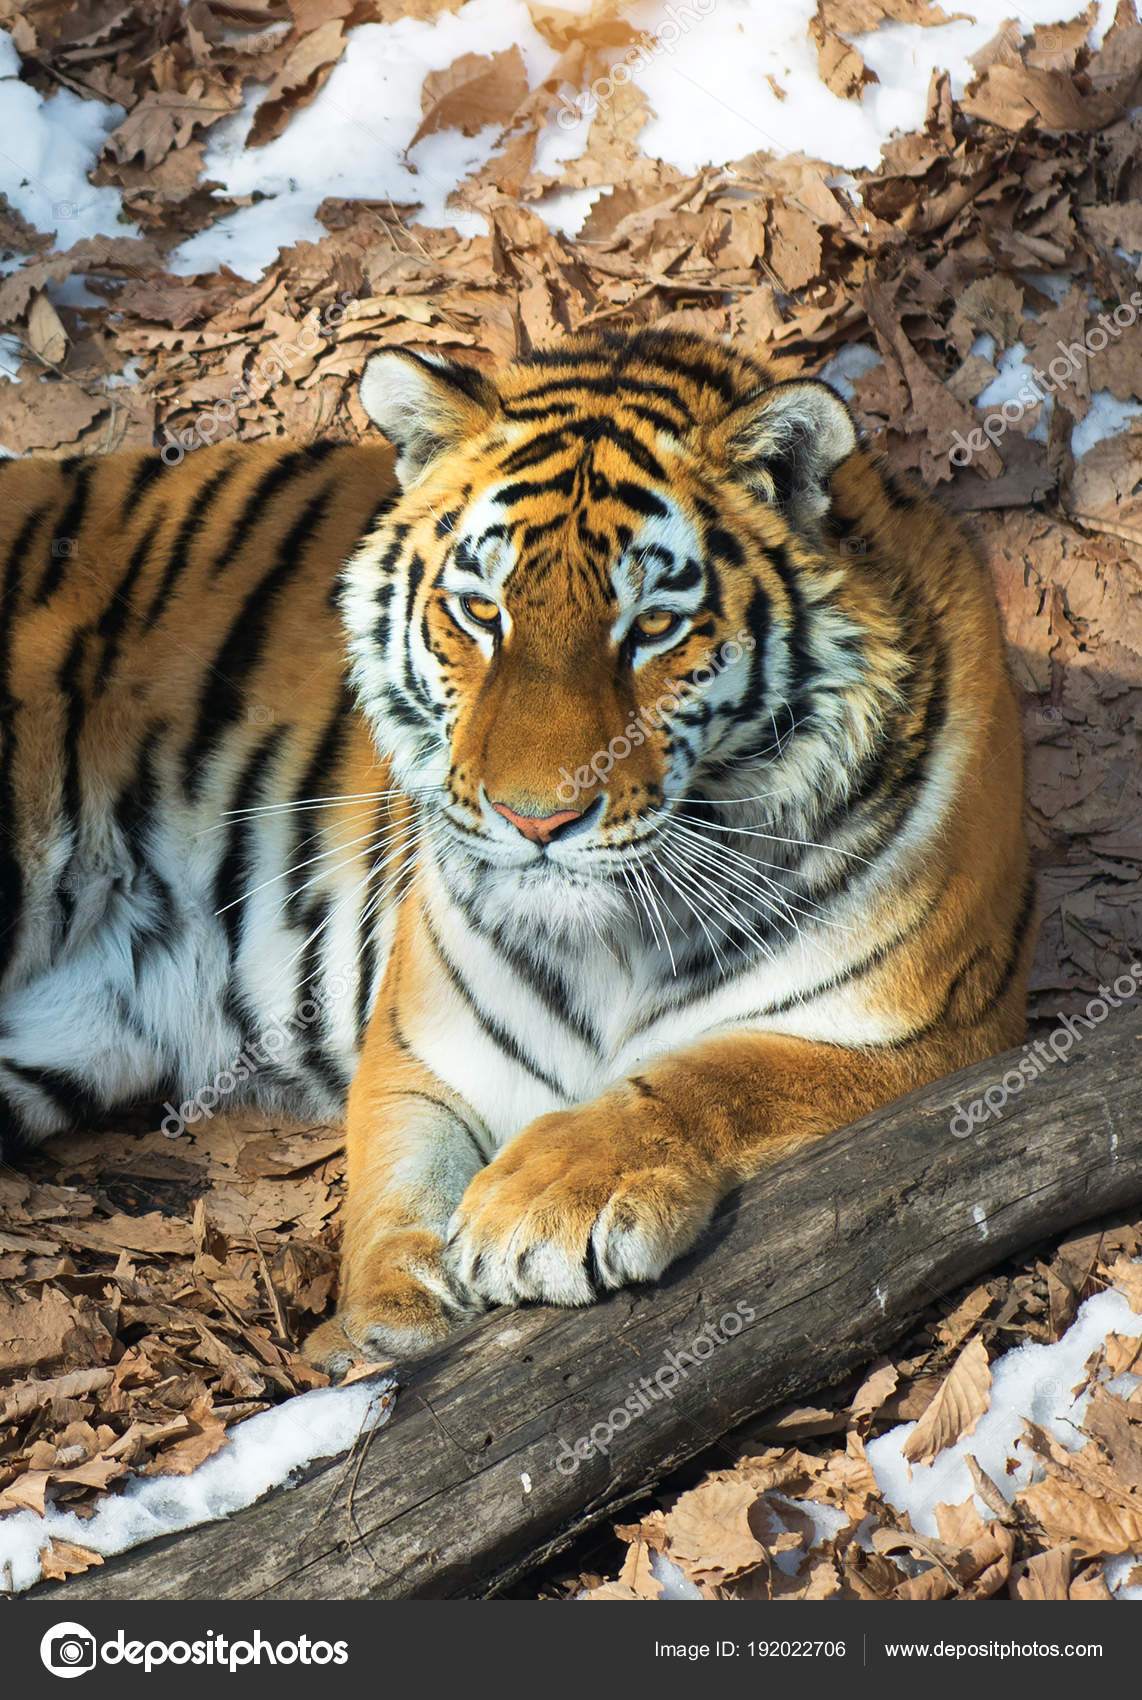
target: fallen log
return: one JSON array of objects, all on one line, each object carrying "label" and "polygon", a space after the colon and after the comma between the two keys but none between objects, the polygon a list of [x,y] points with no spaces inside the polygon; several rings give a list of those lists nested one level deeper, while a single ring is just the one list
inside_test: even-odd
[{"label": "fallen log", "polygon": [[[352,1465],[327,1460],[291,1489],[277,1490],[234,1517],[149,1544],[37,1595],[57,1599],[310,1599],[486,1596],[535,1565],[746,1418],[839,1380],[899,1337],[932,1300],[1039,1241],[1142,1200],[1142,1013],[1135,1007],[1112,1015],[1021,1087],[1010,1086],[1020,1050],[949,1077],[817,1143],[765,1172],[728,1201],[703,1245],[654,1288],[622,1292],[587,1310],[497,1310],[401,1374],[395,1414]],[[1008,1074],[1002,1113],[971,1129],[958,1113]]]}]

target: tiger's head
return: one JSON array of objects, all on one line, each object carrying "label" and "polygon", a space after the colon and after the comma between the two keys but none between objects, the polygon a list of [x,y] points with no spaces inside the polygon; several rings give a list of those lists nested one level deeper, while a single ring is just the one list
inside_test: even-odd
[{"label": "tiger's head", "polygon": [[519,359],[495,375],[396,350],[373,356],[360,386],[364,408],[396,447],[401,495],[346,568],[343,599],[358,694],[396,779],[423,803],[449,852],[504,874],[517,898],[611,882],[652,851],[664,821],[683,799],[759,791],[758,779],[819,716],[808,695],[853,681],[852,626],[829,600],[843,564],[826,535],[830,477],[858,444],[845,404],[820,381],[776,381],[764,365],[692,334],[586,332]]}]

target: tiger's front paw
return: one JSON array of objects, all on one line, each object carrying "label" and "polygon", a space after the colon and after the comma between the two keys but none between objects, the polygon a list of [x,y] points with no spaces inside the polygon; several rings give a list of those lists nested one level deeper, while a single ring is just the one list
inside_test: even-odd
[{"label": "tiger's front paw", "polygon": [[473,1293],[465,1291],[444,1264],[442,1240],[436,1235],[422,1231],[398,1233],[371,1246],[367,1258],[348,1259],[342,1275],[345,1295],[336,1315],[311,1333],[303,1349],[308,1360],[336,1380],[357,1360],[388,1362],[405,1359],[440,1342],[456,1327],[480,1312],[484,1306]]},{"label": "tiger's front paw", "polygon": [[566,1305],[588,1304],[603,1290],[658,1278],[673,1260],[689,1249],[712,1215],[722,1190],[709,1178],[666,1163],[640,1163],[610,1127],[598,1124],[598,1112],[589,1108],[545,1116],[515,1138],[493,1162],[473,1178],[449,1224],[445,1260],[461,1286],[489,1302],[507,1304],[530,1300]]}]

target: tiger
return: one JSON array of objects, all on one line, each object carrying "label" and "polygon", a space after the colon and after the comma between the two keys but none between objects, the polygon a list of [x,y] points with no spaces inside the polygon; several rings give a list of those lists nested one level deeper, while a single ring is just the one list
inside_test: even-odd
[{"label": "tiger", "polygon": [[390,346],[365,362],[358,394],[378,434],[355,442],[234,441],[197,449],[172,466],[157,452],[6,461],[0,469],[0,810],[0,1133],[5,1154],[138,1102],[163,1102],[171,1135],[244,1104],[294,1118],[345,1119],[348,1163],[338,1308],[308,1339],[309,1358],[333,1377],[354,1361],[419,1354],[492,1305],[584,1305],[620,1287],[653,1282],[700,1241],[725,1195],[768,1163],[1022,1037],[1035,904],[1023,823],[1021,726],[989,575],[960,527],[933,499],[897,479],[830,386],[689,330],[587,328],[493,369]]}]

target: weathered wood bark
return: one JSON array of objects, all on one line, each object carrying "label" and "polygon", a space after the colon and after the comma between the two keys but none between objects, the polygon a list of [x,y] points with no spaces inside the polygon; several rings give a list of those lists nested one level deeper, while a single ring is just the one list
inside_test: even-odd
[{"label": "weathered wood bark", "polygon": [[[954,1111],[1000,1083],[1022,1052],[966,1070],[823,1140],[761,1175],[729,1201],[700,1252],[675,1268],[657,1289],[624,1292],[584,1311],[497,1311],[403,1374],[394,1417],[373,1439],[355,1476],[337,1459],[231,1519],[158,1542],[42,1593],[59,1599],[442,1597],[486,1594],[537,1562],[740,1421],[840,1378],[892,1342],[932,1300],[1040,1239],[1142,1200],[1142,1014],[1135,1007],[1112,1016],[1005,1102],[1002,1114],[963,1138],[949,1131]],[[612,1434],[607,1457],[596,1451],[573,1469],[566,1449],[638,1394],[641,1377],[661,1393]],[[667,1397],[654,1379],[673,1354],[680,1372]],[[720,1319],[745,1312],[754,1313],[731,1338]],[[726,1342],[693,1351],[708,1323]]]}]

